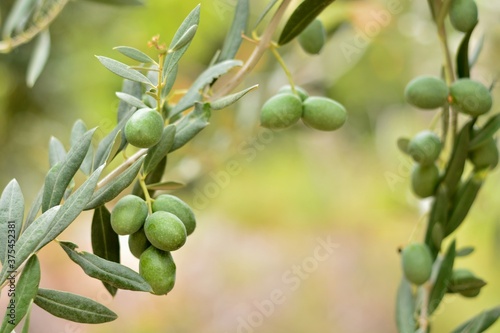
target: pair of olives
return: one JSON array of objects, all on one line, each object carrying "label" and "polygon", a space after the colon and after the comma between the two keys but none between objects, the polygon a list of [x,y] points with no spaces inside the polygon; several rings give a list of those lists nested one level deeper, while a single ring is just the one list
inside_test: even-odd
[{"label": "pair of olives", "polygon": [[338,129],[343,126],[347,118],[347,113],[343,105],[329,98],[317,96],[309,96],[305,90],[299,87],[295,87],[295,94],[290,86],[285,86],[280,89],[278,93],[265,102],[261,110],[261,125],[266,128],[273,129],[282,129],[287,128],[297,123],[299,119],[302,119],[303,123],[312,128],[324,131],[332,131]]},{"label": "pair of olives", "polygon": [[153,213],[149,215],[146,202],[140,197],[133,195],[127,195],[118,201],[111,213],[111,226],[118,235],[130,235],[128,241],[129,248],[132,254],[139,259],[139,272],[151,286],[155,294],[166,294],[173,288],[175,281],[175,264],[170,252],[177,250],[185,244],[188,235],[192,233],[196,226],[195,216],[187,204],[175,196],[164,194],[157,197],[152,205]]},{"label": "pair of olives", "polygon": [[457,80],[448,88],[445,82],[440,78],[432,76],[420,76],[409,82],[405,90],[405,95],[407,102],[421,109],[433,109],[441,107],[450,102],[453,107],[458,111],[473,117],[477,117],[486,113],[492,108],[492,97],[488,88],[481,83],[467,78]]}]

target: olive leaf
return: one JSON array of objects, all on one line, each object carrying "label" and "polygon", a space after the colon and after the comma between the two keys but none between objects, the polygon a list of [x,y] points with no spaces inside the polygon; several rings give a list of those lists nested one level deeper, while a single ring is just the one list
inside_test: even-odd
[{"label": "olive leaf", "polygon": [[173,52],[177,51],[181,49],[192,41],[196,33],[198,28],[198,24],[193,24],[195,25],[190,26],[186,31],[169,50],[169,52]]},{"label": "olive leaf", "polygon": [[55,206],[46,211],[29,226],[20,236],[16,244],[16,251],[15,264],[12,266],[4,266],[0,274],[0,285],[4,282],[8,274],[8,270],[15,270],[20,267],[28,257],[35,253],[48,243],[53,240],[72,223],[83,210],[87,204],[97,184],[100,175],[104,167],[103,165],[93,173],[68,199],[62,206]]},{"label": "olive leaf", "polygon": [[44,29],[44,30],[40,32],[36,39],[34,47],[28,67],[26,80],[28,87],[33,87],[40,75],[44,68],[49,56],[51,43],[50,34],[48,29]]},{"label": "olive leaf", "polygon": [[286,23],[284,28],[279,38],[278,43],[280,45],[285,45],[299,35],[321,12],[328,6],[336,0],[304,0],[292,14]]},{"label": "olive leaf", "polygon": [[475,249],[474,247],[464,247],[462,248],[457,250],[456,253],[456,257],[465,257],[473,253]]},{"label": "olive leaf", "polygon": [[150,190],[177,190],[182,188],[186,186],[184,183],[182,183],[171,181],[167,181],[165,182],[150,184],[148,184],[147,187]]},{"label": "olive leaf", "polygon": [[227,35],[222,48],[221,52],[219,56],[218,62],[229,60],[234,58],[241,45],[242,41],[242,34],[246,32],[247,29],[250,11],[249,4],[249,0],[239,0],[236,6],[235,12],[231,27]]},{"label": "olive leaf", "polygon": [[16,0],[13,6],[9,13],[9,14],[5,20],[4,29],[3,27],[2,35],[4,39],[8,39],[20,24],[20,22],[26,22],[29,16],[37,2],[37,0]]},{"label": "olive leaf", "polygon": [[4,264],[7,257],[8,244],[15,244],[15,241],[20,237],[24,214],[24,197],[21,189],[16,179],[12,179],[4,189],[0,198],[0,263]]},{"label": "olive leaf", "polygon": [[60,245],[70,258],[74,262],[80,266],[84,271],[89,276],[100,280],[120,289],[150,292],[152,291],[151,287],[144,279],[141,275],[129,268],[118,263],[104,259],[93,254],[83,251],[77,251],[78,246],[69,242],[59,242]]},{"label": "olive leaf", "polygon": [[485,143],[492,138],[495,133],[500,129],[500,114],[495,114],[489,118],[487,122],[476,132],[474,134],[469,143],[469,151],[473,150],[479,147]]},{"label": "olive leaf", "polygon": [[210,123],[208,121],[211,115],[210,103],[195,103],[195,109],[186,116],[182,118],[180,122],[177,124],[177,128],[171,152],[181,147],[191,140],[195,136]]},{"label": "olive leaf", "polygon": [[144,173],[149,174],[159,163],[167,154],[171,149],[173,145],[176,131],[176,125],[170,124],[164,128],[163,132],[162,137],[159,143],[149,149],[144,162]]},{"label": "olive leaf", "polygon": [[[131,108],[125,113],[115,128],[103,139],[102,139],[97,148],[95,156],[94,168],[96,169],[111,159],[124,148],[123,131],[125,126],[127,122],[137,109],[135,108]],[[120,146],[114,155],[111,154],[117,140],[120,140]],[[121,139],[117,139],[120,135]]]},{"label": "olive leaf", "polygon": [[166,78],[163,90],[162,91],[162,96],[167,96],[170,92],[174,85],[177,77],[178,69],[178,65],[176,64],[171,70]]},{"label": "olive leaf", "polygon": [[221,76],[226,73],[233,68],[239,66],[243,64],[240,60],[226,60],[208,68],[197,78],[188,91],[179,101],[173,108],[171,112],[170,117],[172,117],[185,110],[193,106],[196,101],[200,100],[201,96],[200,92],[205,86],[209,84],[215,79]]},{"label": "olive leaf", "polygon": [[[200,15],[200,5],[199,5],[193,9],[184,20],[176,32],[168,49],[172,49],[186,33],[191,27],[195,25],[199,25]],[[168,78],[182,57],[190,46],[190,42],[174,52],[169,53],[165,58],[163,69],[163,77]],[[167,89],[162,89],[162,97],[166,97],[168,93]]]},{"label": "olive leaf", "polygon": [[258,88],[258,84],[253,86],[236,93],[226,96],[223,97],[217,100],[210,103],[210,108],[213,110],[220,110],[225,108],[235,103],[239,100],[249,92],[253,90]]},{"label": "olive leaf", "polygon": [[415,311],[415,298],[412,291],[412,287],[410,283],[404,278],[402,278],[397,292],[396,311],[396,322],[398,330],[398,333],[414,333],[416,328]]},{"label": "olive leaf", "polygon": [[23,226],[23,233],[29,225],[35,220],[37,215],[41,208],[42,202],[42,198],[44,190],[43,186],[39,191],[29,210],[24,223]]},{"label": "olive leaf", "polygon": [[68,186],[76,173],[79,169],[89,149],[95,129],[92,129],[85,134],[81,139],[79,143],[71,148],[66,157],[65,160],[60,162],[51,168],[45,180],[44,188],[44,192],[42,200],[42,211],[44,212],[48,209],[60,203]]},{"label": "olive leaf", "polygon": [[120,92],[116,92],[116,96],[121,100],[127,103],[131,106],[139,108],[148,108],[148,107],[143,101],[139,99],[134,96],[130,95],[126,93]]},{"label": "olive leaf", "polygon": [[147,64],[150,63],[156,63],[153,59],[143,52],[135,48],[126,46],[117,46],[119,47],[114,47],[113,50],[115,50],[128,57],[139,62]]},{"label": "olive leaf", "polygon": [[85,210],[93,209],[105,204],[113,199],[119,195],[125,189],[130,185],[137,176],[144,160],[145,156],[141,156],[138,160],[133,163],[128,169],[97,190],[92,196],[85,208]]},{"label": "olive leaf", "polygon": [[[72,128],[70,139],[71,148],[72,147],[76,146],[82,139],[87,131],[87,126],[83,121],[79,119],[74,124]],[[92,144],[91,144],[85,157],[79,169],[86,175],[90,175],[92,171],[92,167],[94,151]]]},{"label": "olive leaf", "polygon": [[[92,249],[94,254],[104,259],[118,263],[120,262],[120,249],[119,238],[112,228],[110,220],[110,213],[104,205],[95,209],[93,216],[91,228],[91,235]],[[116,295],[117,288],[103,281],[105,288],[109,291],[112,296]]]},{"label": "olive leaf", "polygon": [[470,77],[470,73],[471,65],[469,58],[469,45],[470,39],[475,27],[467,32],[464,36],[462,40],[458,49],[456,61],[457,67],[456,69],[458,78],[466,78]]},{"label": "olive leaf", "polygon": [[96,56],[103,66],[115,74],[121,77],[129,80],[138,82],[154,87],[153,83],[145,76],[141,73],[136,70],[132,69],[127,65],[123,63],[113,59],[107,57],[101,56]]},{"label": "olive leaf", "polygon": [[16,303],[9,303],[15,305],[15,314],[14,318],[10,317],[8,311],[2,323],[0,330],[1,333],[9,333],[16,327],[29,311],[31,303],[37,294],[39,284],[41,275],[39,262],[37,256],[33,255],[27,262],[23,270],[23,272],[16,284],[15,296],[11,299]]},{"label": "olive leaf", "polygon": [[433,313],[438,307],[447,290],[448,284],[452,275],[455,256],[456,250],[456,241],[454,240],[449,246],[443,260],[442,261],[439,268],[436,279],[433,286],[429,297],[428,310],[429,315]]},{"label": "olive leaf", "polygon": [[446,225],[448,218],[449,205],[450,205],[449,201],[448,192],[446,188],[443,184],[440,184],[436,192],[432,205],[429,217],[425,238],[425,243],[428,247],[434,260],[436,258],[440,250],[440,244],[436,244],[435,240],[433,236],[435,229],[437,225],[442,226]]},{"label": "olive leaf", "polygon": [[61,141],[56,138],[52,136],[49,141],[49,163],[50,167],[52,167],[58,163],[64,161],[65,157],[66,157],[67,153]]},{"label": "olive leaf", "polygon": [[453,333],[480,333],[485,331],[493,325],[497,321],[500,316],[500,306],[492,309],[486,311],[486,310],[482,312],[473,318],[464,323],[451,332]]},{"label": "olive leaf", "polygon": [[75,322],[95,324],[109,322],[116,319],[117,315],[109,309],[101,304],[85,297],[70,293],[61,291],[40,288],[34,302],[36,305],[55,316]]},{"label": "olive leaf", "polygon": [[[123,81],[121,92],[132,96],[140,100],[142,98],[143,88],[141,83],[125,79]],[[123,117],[127,115],[133,107],[128,103],[122,100],[120,100],[117,112],[117,123],[120,123]]]}]

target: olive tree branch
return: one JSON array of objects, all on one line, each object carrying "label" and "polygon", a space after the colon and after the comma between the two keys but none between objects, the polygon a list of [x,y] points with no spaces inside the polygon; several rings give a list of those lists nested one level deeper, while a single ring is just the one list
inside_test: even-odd
[{"label": "olive tree branch", "polygon": [[54,20],[58,16],[69,1],[70,0],[60,0],[48,10],[46,14],[42,16],[40,20],[35,20],[29,28],[18,35],[4,40],[0,41],[0,53],[10,53],[14,49],[20,46],[29,42],[40,33],[46,29]]},{"label": "olive tree branch", "polygon": [[272,42],[272,38],[280,23],[286,10],[290,4],[292,0],[283,0],[260,39],[257,46],[249,57],[247,61],[228,83],[219,90],[212,98],[214,100],[226,95],[236,88],[255,67],[266,51],[270,47]]}]

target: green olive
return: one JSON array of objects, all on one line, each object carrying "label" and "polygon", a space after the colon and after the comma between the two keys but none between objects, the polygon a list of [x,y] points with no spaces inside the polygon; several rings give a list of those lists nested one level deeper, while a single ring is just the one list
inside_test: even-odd
[{"label": "green olive", "polygon": [[406,101],[412,105],[422,109],[435,109],[444,106],[447,102],[449,90],[445,82],[440,78],[432,76],[419,76],[408,83],[405,89],[405,95]]},{"label": "green olive", "polygon": [[126,195],[117,202],[111,213],[111,225],[114,231],[119,235],[129,235],[134,233],[140,229],[144,224],[148,214],[148,210],[146,202],[140,197],[133,195]]},{"label": "green olive", "polygon": [[453,27],[459,31],[464,32],[468,32],[472,30],[478,21],[478,8],[474,0],[452,0],[449,11],[450,20]]},{"label": "green olive", "polygon": [[315,19],[299,34],[298,39],[300,45],[305,52],[311,54],[319,54],[323,48],[325,44],[326,40],[326,32],[325,28],[323,24],[319,19]]},{"label": "green olive", "polygon": [[152,206],[153,212],[162,211],[168,212],[173,214],[179,218],[185,226],[187,235],[189,235],[195,230],[196,226],[196,221],[195,216],[193,212],[189,206],[183,201],[177,197],[172,195],[166,194],[162,194],[156,198]]},{"label": "green olive", "polygon": [[436,164],[424,166],[420,164],[416,164],[412,169],[411,178],[411,182],[413,191],[418,197],[422,198],[426,198],[434,195],[435,192],[440,180],[440,173],[438,168]]},{"label": "green olive", "polygon": [[487,87],[481,83],[470,79],[459,79],[452,84],[450,88],[450,94],[452,97],[452,104],[457,111],[476,117],[486,113],[492,108],[492,97]]},{"label": "green olive", "polygon": [[164,251],[175,251],[185,244],[187,235],[185,226],[179,218],[173,214],[163,211],[157,211],[150,215],[146,220],[144,226],[144,230],[147,238],[153,246]]},{"label": "green olive", "polygon": [[308,126],[315,129],[325,131],[332,131],[338,129],[343,126],[347,119],[347,113],[343,105],[329,98],[316,96],[313,96],[304,101],[303,106],[303,110],[302,121]]},{"label": "green olive", "polygon": [[283,94],[278,94],[272,97],[262,106],[261,115],[261,125],[266,128],[273,129],[283,129],[294,125],[300,118],[302,114],[302,102],[300,98],[293,94],[281,93]]},{"label": "green olive", "polygon": [[424,283],[429,279],[431,275],[433,262],[432,257],[430,251],[426,245],[421,243],[413,243],[404,248],[402,252],[402,261],[403,271],[405,276],[407,280],[417,285],[420,285]]},{"label": "green olive", "polygon": [[146,236],[143,228],[141,228],[141,229],[130,235],[128,239],[128,244],[130,252],[137,258],[139,258],[142,253],[151,245]]},{"label": "green olive", "polygon": [[[301,100],[304,101],[309,97],[309,96],[308,92],[304,89],[298,86],[295,86],[296,95],[298,95]],[[294,94],[294,93],[291,86],[290,85],[286,85],[279,89],[278,94],[286,93],[287,94]]]},{"label": "green olive", "polygon": [[139,273],[153,289],[153,293],[159,295],[164,295],[171,291],[174,287],[176,275],[176,266],[170,253],[170,252],[163,251],[158,249],[153,246],[150,246],[141,254],[139,262]]},{"label": "green olive", "polygon": [[162,136],[164,123],[162,116],[156,111],[152,109],[141,109],[136,111],[126,123],[124,132],[127,140],[133,146],[141,148],[149,148],[157,144],[160,140]]},{"label": "green olive", "polygon": [[433,132],[425,130],[419,133],[413,138],[410,141],[407,148],[408,152],[412,157],[415,161],[423,165],[430,165],[434,163],[438,158],[441,152],[442,146],[440,138]]},{"label": "green olive", "polygon": [[489,140],[477,148],[471,151],[468,156],[469,159],[475,167],[476,169],[491,168],[496,167],[499,161],[499,153],[496,142],[495,138],[490,138]]}]

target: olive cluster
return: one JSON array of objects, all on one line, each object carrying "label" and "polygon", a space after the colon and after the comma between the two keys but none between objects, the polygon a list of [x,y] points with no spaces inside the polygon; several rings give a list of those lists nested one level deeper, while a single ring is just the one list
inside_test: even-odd
[{"label": "olive cluster", "polygon": [[168,293],[174,286],[175,282],[176,266],[170,252],[180,249],[185,243],[188,235],[192,233],[196,226],[195,216],[187,204],[173,195],[162,194],[155,199],[152,205],[152,213],[149,214],[147,203],[140,197],[133,195],[126,195],[118,201],[111,213],[111,226],[118,235],[129,235],[128,243],[131,253],[139,259],[139,272],[151,286],[154,293],[160,295]]},{"label": "olive cluster", "polygon": [[295,93],[291,86],[284,86],[279,90],[277,94],[265,102],[261,110],[261,125],[266,128],[273,129],[282,129],[287,128],[297,123],[299,119],[302,119],[303,123],[312,128],[324,131],[333,131],[343,126],[347,118],[347,113],[343,105],[329,98],[317,96],[309,96],[306,90],[299,87],[295,87]]}]

